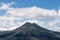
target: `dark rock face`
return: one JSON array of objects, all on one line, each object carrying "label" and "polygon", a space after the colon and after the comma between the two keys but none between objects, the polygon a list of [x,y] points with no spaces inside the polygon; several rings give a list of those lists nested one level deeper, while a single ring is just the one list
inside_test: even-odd
[{"label": "dark rock face", "polygon": [[[60,33],[58,32],[56,32],[50,31],[41,27],[34,23],[30,23],[28,22],[26,23],[20,27],[14,30],[3,35],[0,35],[0,39],[3,40],[60,40]],[[3,36],[5,37],[2,37]]]}]

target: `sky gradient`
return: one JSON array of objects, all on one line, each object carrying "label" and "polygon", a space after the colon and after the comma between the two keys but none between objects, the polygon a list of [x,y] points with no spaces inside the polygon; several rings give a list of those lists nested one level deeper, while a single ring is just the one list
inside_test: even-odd
[{"label": "sky gradient", "polygon": [[59,26],[60,22],[60,0],[0,0],[0,31],[3,31],[12,30],[16,28],[21,26],[22,25],[26,22],[36,23],[36,24],[40,25],[40,26],[53,31],[59,31],[60,33],[60,24]]},{"label": "sky gradient", "polygon": [[12,6],[17,7],[28,7],[35,6],[47,9],[58,9],[60,5],[60,0],[0,0],[0,5],[2,2],[6,3],[15,2],[16,4]]}]

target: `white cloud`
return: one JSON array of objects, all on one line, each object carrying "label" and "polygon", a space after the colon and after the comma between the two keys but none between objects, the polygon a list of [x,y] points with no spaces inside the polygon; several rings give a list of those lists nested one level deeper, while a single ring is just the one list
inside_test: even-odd
[{"label": "white cloud", "polygon": [[5,9],[5,10],[9,9],[11,5],[16,4],[15,2],[7,3],[6,5],[3,1],[3,3],[1,3],[0,9]]},{"label": "white cloud", "polygon": [[15,8],[9,8],[6,15],[12,14],[11,15],[11,16],[15,16],[24,17],[33,18],[37,18],[44,17],[42,18],[49,17],[53,17],[57,15],[57,12],[54,10],[49,10],[41,8],[40,8],[33,6],[34,7],[23,8],[19,8],[13,9]]},{"label": "white cloud", "polygon": [[60,17],[60,10],[58,10],[58,14]]},{"label": "white cloud", "polygon": [[[59,19],[59,13],[60,13],[60,11],[58,11],[58,14],[57,11],[56,11],[52,9],[53,10],[43,9],[43,8],[39,8],[39,7],[33,6],[33,7],[26,7],[26,8],[13,8],[13,7],[11,7],[11,5],[16,4],[15,2],[7,3],[6,5],[5,3],[2,3],[2,5],[0,6],[0,10],[8,10],[6,12],[5,15],[2,16],[0,16],[0,29],[1,31],[12,30],[19,27],[19,26],[23,25],[26,22],[28,21],[28,22],[35,23],[47,29],[49,29],[49,30],[53,30],[53,31],[59,31],[60,27],[57,27],[55,25],[57,20],[59,20],[58,22],[60,21],[60,19]],[[48,22],[47,26],[44,21],[38,21],[37,18],[45,19],[45,18],[55,18],[54,21]],[[16,21],[18,21],[16,22]],[[25,19],[24,19],[25,18]],[[27,19],[26,19],[27,18]],[[27,20],[28,19],[28,20]],[[57,29],[56,29],[57,28]],[[3,30],[2,30],[3,29]]]}]

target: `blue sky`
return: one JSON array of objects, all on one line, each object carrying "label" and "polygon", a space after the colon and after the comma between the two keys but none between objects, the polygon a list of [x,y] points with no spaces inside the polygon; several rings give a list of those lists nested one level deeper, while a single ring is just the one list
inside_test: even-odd
[{"label": "blue sky", "polygon": [[12,1],[18,3],[12,6],[16,7],[26,7],[35,6],[48,9],[58,9],[60,5],[60,0],[0,0],[0,4],[3,2],[7,3],[12,2]]},{"label": "blue sky", "polygon": [[[2,25],[2,28],[0,27],[0,30],[4,29],[4,30],[8,30],[8,28],[11,30],[12,29],[16,28],[17,26],[20,26],[20,24],[23,24],[23,22],[25,22],[25,21],[34,22],[45,28],[49,29],[49,30],[58,31],[60,30],[60,25],[59,25],[60,24],[60,9],[59,8],[60,8],[60,0],[0,0],[0,24],[2,23],[4,25]],[[14,3],[16,3],[15,5]],[[12,3],[12,2],[14,2]],[[11,27],[11,26],[13,26]],[[7,28],[7,27],[9,27]],[[3,3],[3,4],[2,4]],[[1,26],[1,25],[0,25]],[[6,28],[5,27],[6,27]],[[11,28],[10,27],[11,27]],[[13,27],[13,28],[12,28]]]},{"label": "blue sky", "polygon": [[[6,3],[15,2],[17,4],[11,6],[15,8],[17,7],[21,8],[26,7],[30,7],[35,6],[47,9],[55,9],[57,11],[60,7],[60,0],[0,0],[0,6],[2,2]],[[0,9],[0,16],[4,14],[4,12],[7,12],[5,11],[2,12]]]}]

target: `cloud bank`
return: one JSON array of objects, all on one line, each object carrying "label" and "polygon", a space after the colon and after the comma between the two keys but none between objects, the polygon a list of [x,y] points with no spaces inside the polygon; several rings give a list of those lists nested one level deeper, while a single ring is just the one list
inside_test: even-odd
[{"label": "cloud bank", "polygon": [[[17,28],[27,22],[35,23],[39,25],[40,25],[40,26],[53,31],[59,31],[60,33],[59,29],[60,31],[60,27],[57,26],[57,24],[59,21],[60,23],[60,17],[59,19],[60,15],[60,10],[58,10],[58,13],[56,10],[52,9],[51,10],[38,7],[35,6],[31,7],[20,8],[16,7],[17,8],[11,7],[13,4],[17,4],[14,2],[10,2],[12,3],[6,3],[8,4],[3,3],[1,4],[0,9],[1,10],[6,10],[5,15],[4,13],[1,17],[0,15],[0,31],[5,31],[9,30],[9,31]],[[48,19],[53,19],[51,20],[48,21]],[[48,22],[46,22],[47,20]],[[42,21],[43,20],[45,21]],[[57,22],[57,21],[58,21],[58,22]]]}]

